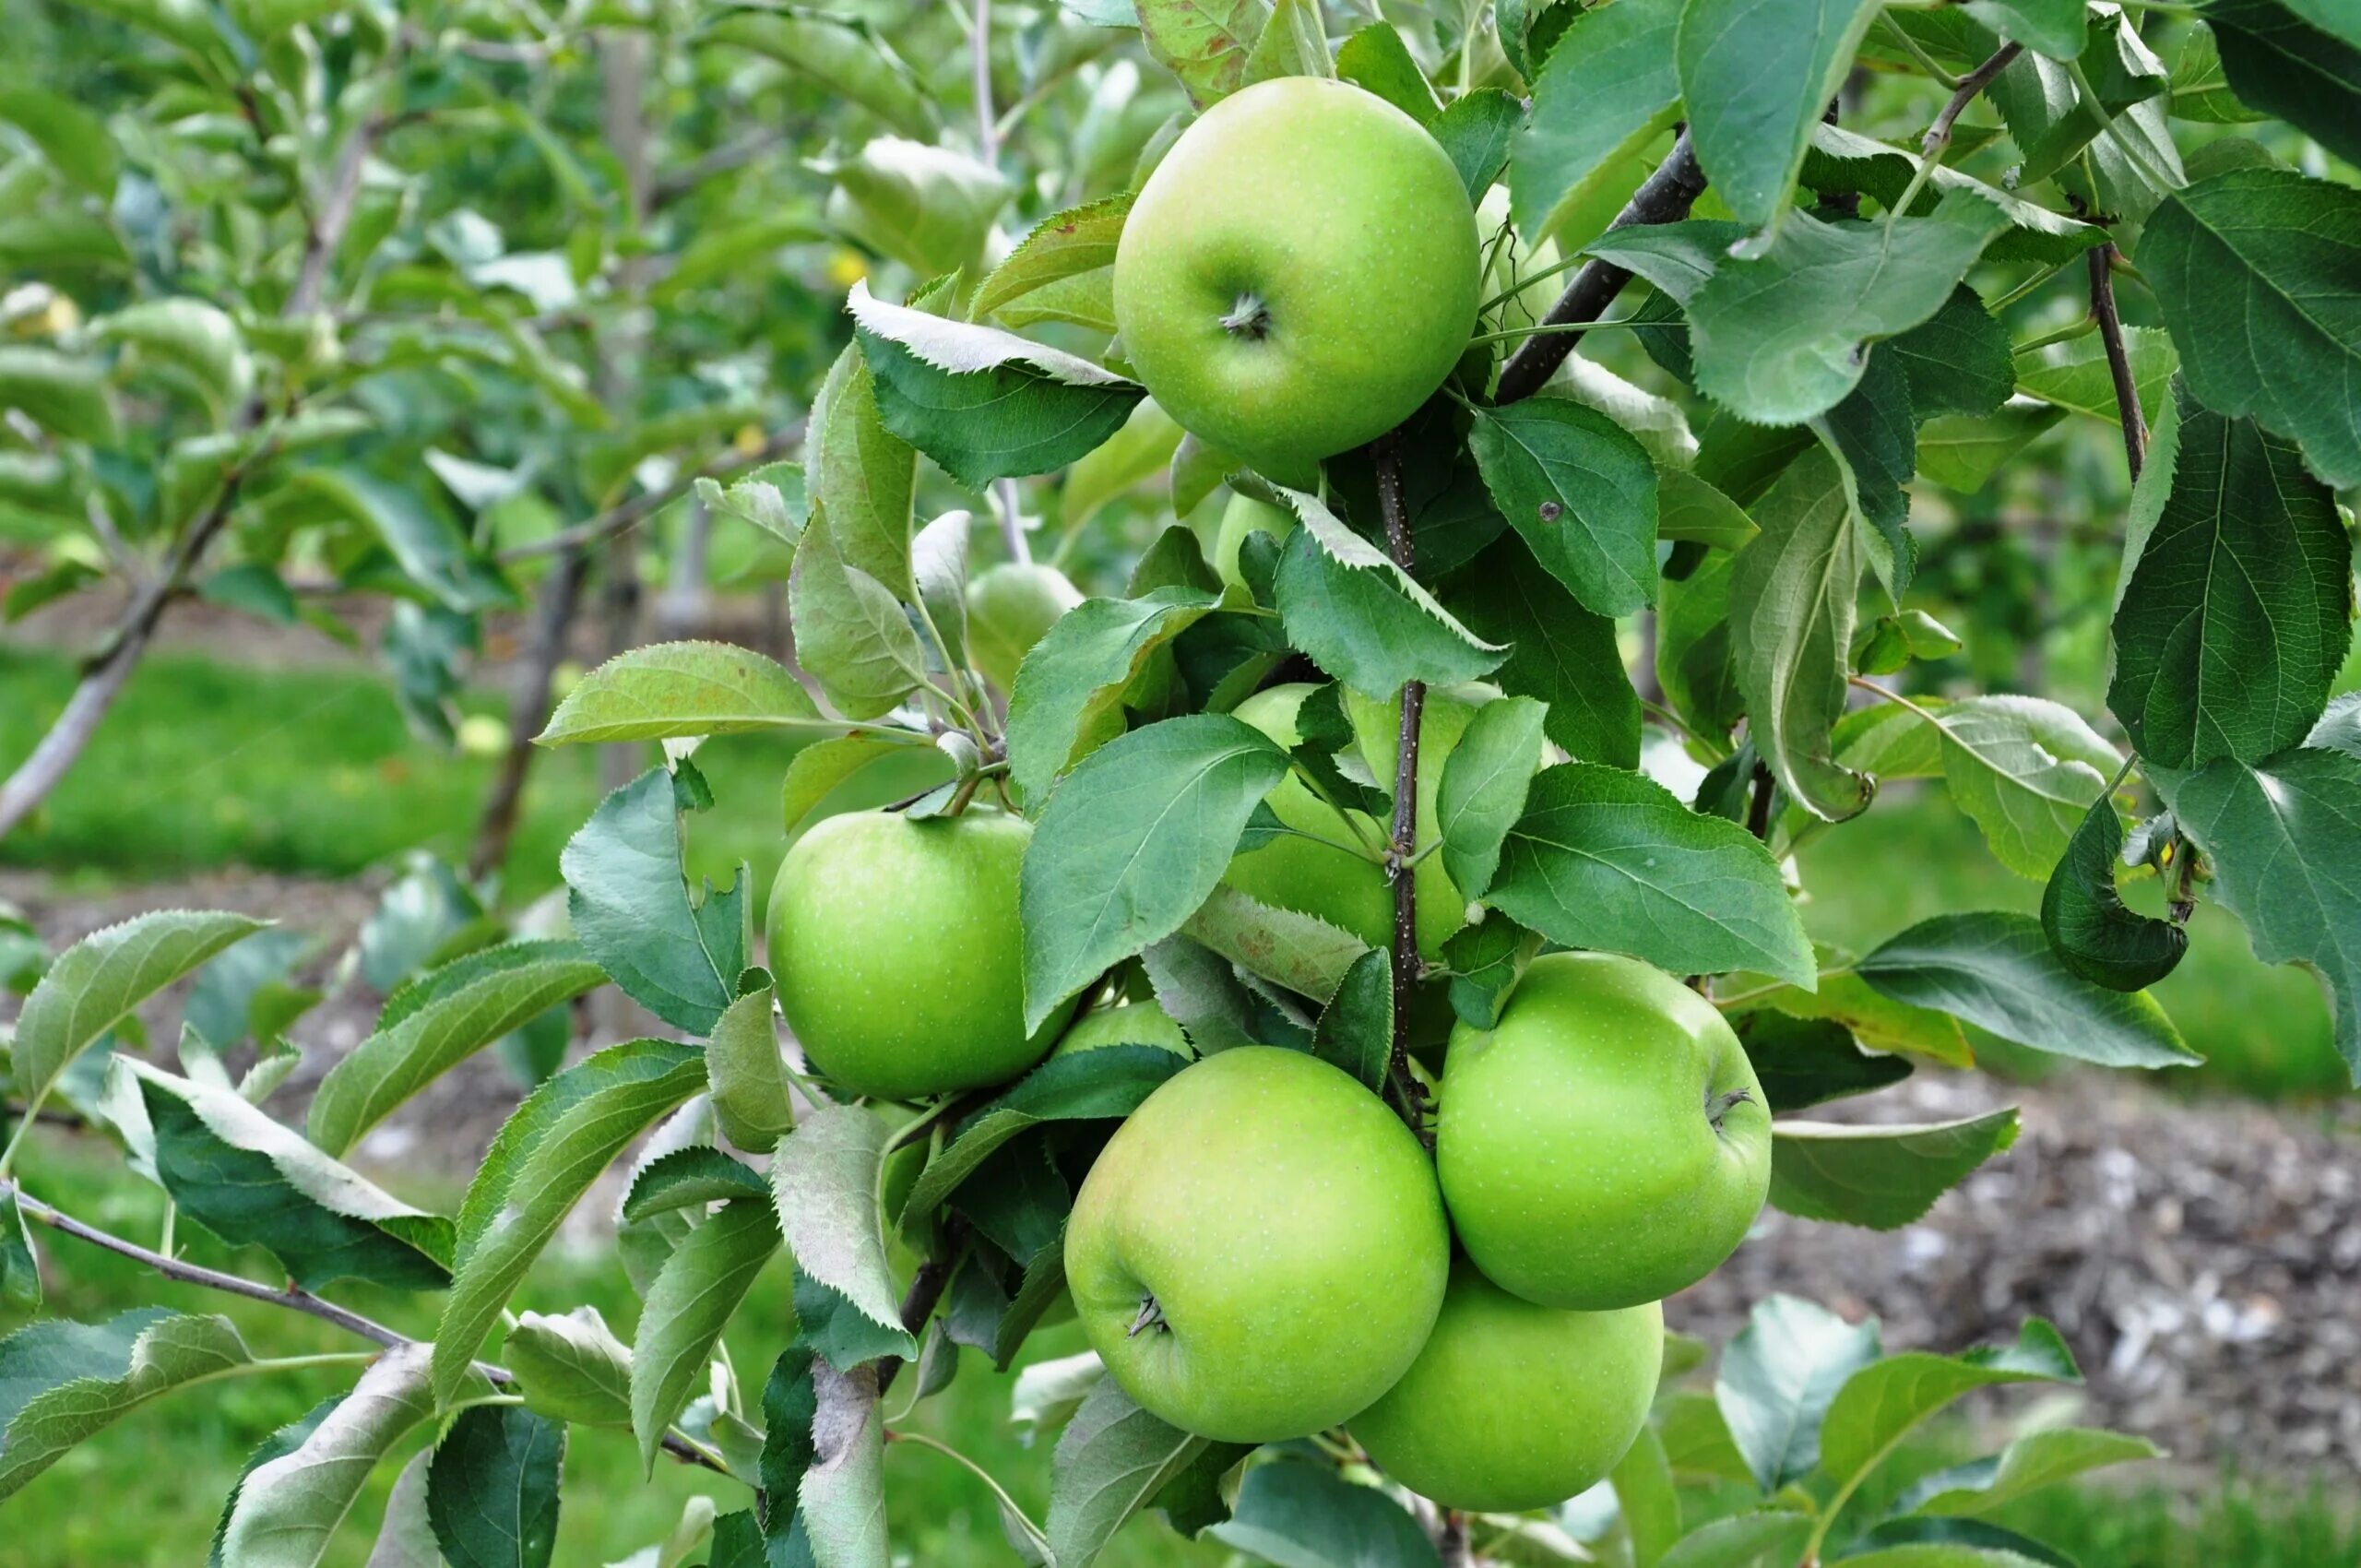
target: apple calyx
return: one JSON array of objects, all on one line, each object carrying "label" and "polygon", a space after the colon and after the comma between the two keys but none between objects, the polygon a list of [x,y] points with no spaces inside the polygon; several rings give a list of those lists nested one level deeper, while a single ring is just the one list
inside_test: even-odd
[{"label": "apple calyx", "polygon": [[1259,341],[1268,336],[1272,318],[1267,305],[1251,291],[1239,293],[1230,312],[1219,318],[1219,325],[1232,336],[1251,341]]},{"label": "apple calyx", "polygon": [[1171,1331],[1155,1294],[1143,1293],[1139,1313],[1126,1330],[1126,1340],[1137,1337],[1142,1333],[1152,1328],[1167,1333]]},{"label": "apple calyx", "polygon": [[1709,1096],[1705,1104],[1705,1112],[1710,1124],[1716,1133],[1721,1132],[1726,1116],[1729,1111],[1740,1103],[1751,1103],[1754,1098],[1750,1090],[1741,1087],[1718,1096]]}]

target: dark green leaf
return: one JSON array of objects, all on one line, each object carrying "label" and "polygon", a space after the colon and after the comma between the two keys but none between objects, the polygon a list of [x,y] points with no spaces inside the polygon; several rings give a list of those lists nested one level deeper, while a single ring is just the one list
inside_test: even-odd
[{"label": "dark green leaf", "polygon": [[1336,75],[1393,103],[1423,125],[1430,125],[1442,111],[1432,88],[1392,24],[1380,20],[1365,25],[1348,36],[1337,53],[1335,64]]},{"label": "dark green leaf", "polygon": [[2361,160],[2361,40],[2341,37],[2311,23],[2274,0],[2209,0],[2204,8],[2229,86],[2242,102],[2287,121],[2346,160]]},{"label": "dark green leaf", "polygon": [[2113,799],[2103,797],[2094,802],[2072,837],[2046,886],[2041,910],[2042,926],[2061,963],[2081,978],[2111,990],[2135,992],[2162,980],[2177,967],[2188,945],[2188,934],[2181,926],[2131,910],[2121,899],[2114,875],[2124,836]]},{"label": "dark green leaf", "polygon": [[1594,195],[1622,160],[1637,152],[1671,125],[1680,93],[1673,61],[1673,36],[1682,8],[1678,0],[1620,0],[1614,6],[1580,10],[1570,21],[1533,86],[1533,114],[1515,140],[1509,179],[1513,214],[1520,232],[1531,241],[1554,231],[1562,213]]},{"label": "dark green leaf", "polygon": [[710,1204],[751,1196],[765,1199],[771,1191],[762,1173],[709,1144],[694,1144],[668,1151],[647,1161],[635,1171],[620,1210],[623,1221],[629,1224],[658,1214],[693,1207],[701,1213]]},{"label": "dark green leaf", "polygon": [[1086,740],[1097,741],[1108,719],[1120,712],[1124,692],[1157,651],[1207,613],[1216,602],[1218,593],[1178,586],[1157,588],[1136,600],[1089,599],[1055,621],[1020,664],[1006,719],[1011,781],[1023,800],[1042,801]]},{"label": "dark green leaf", "polygon": [[461,1411],[437,1446],[428,1472],[427,1508],[435,1540],[451,1568],[546,1568],[553,1553],[559,1512],[559,1493],[566,1428],[520,1407],[479,1407]]},{"label": "dark green leaf", "polygon": [[1427,1568],[1440,1563],[1434,1546],[1415,1519],[1381,1490],[1347,1481],[1327,1464],[1284,1457],[1248,1472],[1230,1519],[1207,1532],[1217,1541],[1261,1561],[1300,1568]]},{"label": "dark green leaf", "polygon": [[1482,641],[1374,546],[1345,526],[1317,497],[1285,489],[1280,493],[1302,521],[1283,545],[1274,591],[1289,639],[1325,671],[1371,698],[1389,698],[1411,679],[1443,685],[1474,679],[1496,668],[1506,650]]},{"label": "dark green leaf", "polygon": [[1505,836],[1523,814],[1531,779],[1541,763],[1546,726],[1545,705],[1527,697],[1505,697],[1479,707],[1445,760],[1436,796],[1435,825],[1441,837],[1442,860],[1453,882],[1468,899],[1480,898],[1490,885]]},{"label": "dark green leaf", "polygon": [[1454,1014],[1474,1028],[1488,1030],[1496,1026],[1501,1011],[1541,944],[1543,939],[1496,910],[1482,921],[1461,929],[1446,941],[1441,956],[1452,970],[1448,995]]},{"label": "dark green leaf", "polygon": [[1000,1097],[962,1122],[951,1142],[931,1160],[905,1200],[904,1215],[912,1220],[932,1211],[993,1153],[1026,1129],[1052,1121],[1119,1119],[1129,1114],[1155,1087],[1188,1063],[1184,1058],[1157,1045],[1109,1045],[1050,1058]]},{"label": "dark green leaf", "polygon": [[1321,1014],[1314,1031],[1313,1053],[1347,1072],[1374,1092],[1382,1093],[1388,1075],[1394,1029],[1394,1004],[1391,977],[1391,954],[1373,947],[1355,961]]},{"label": "dark green leaf", "polygon": [[708,1363],[722,1333],[760,1272],[779,1249],[780,1230],[765,1193],[730,1202],[689,1233],[664,1264],[646,1299],[635,1336],[631,1363],[632,1427],[638,1441],[644,1470],[651,1474],[665,1432],[693,1397],[709,1384]]},{"label": "dark green leaf", "polygon": [[1555,577],[1542,570],[1520,538],[1496,540],[1473,564],[1452,576],[1441,589],[1445,605],[1478,636],[1510,649],[1494,676],[1505,691],[1545,703],[1544,729],[1549,739],[1576,759],[1636,768],[1638,763],[1641,718],[1639,699],[1623,670],[1612,621],[1583,608]]},{"label": "dark green leaf", "polygon": [[1861,1568],[2081,1568],[2075,1561],[2037,1540],[1982,1521],[1962,1519],[1914,1518],[1887,1520],[1863,1534],[1836,1560]]},{"label": "dark green leaf", "polygon": [[1769,1109],[1780,1114],[1886,1087],[1910,1075],[1912,1065],[1905,1057],[1865,1051],[1848,1028],[1834,1019],[1794,1016],[1770,1007],[1739,1015],[1732,1020],[1747,1055],[1762,1085]]},{"label": "dark green leaf", "polygon": [[1861,1125],[1786,1121],[1774,1124],[1770,1202],[1784,1212],[1803,1218],[1890,1230],[1921,1218],[1942,1194],[1957,1184],[1993,1154],[2009,1147],[2019,1130],[2015,1110],[2004,1110],[1949,1123],[1914,1125]]},{"label": "dark green leaf", "polygon": [[1562,398],[1541,397],[1478,412],[1469,444],[1498,507],[1540,562],[1591,612],[1611,618],[1633,612],[1655,601],[1656,483],[1655,465],[1637,441],[1607,415]]},{"label": "dark green leaf", "polygon": [[38,1255],[33,1250],[29,1225],[21,1211],[15,1187],[0,1194],[0,1303],[12,1311],[33,1312],[41,1307],[43,1292]]},{"label": "dark green leaf", "polygon": [[2074,60],[2082,53],[2087,42],[2083,0],[1967,0],[1964,7],[1967,14],[2008,38],[2058,60]]},{"label": "dark green leaf", "polygon": [[2016,379],[2008,333],[1986,309],[1976,292],[1964,285],[1956,288],[1933,317],[1891,339],[1887,350],[1901,364],[1909,380],[1911,407],[1921,420],[1939,414],[1987,414],[1998,410],[2010,398]]},{"label": "dark green leaf", "polygon": [[1504,89],[1486,86],[1456,98],[1429,127],[1460,174],[1472,201],[1479,201],[1507,164],[1513,138],[1522,125],[1525,114],[1521,101]]},{"label": "dark green leaf", "polygon": [[[1986,254],[1992,260],[2031,262],[2056,267],[2106,240],[2105,229],[2057,212],[1949,167],[1939,165],[1913,204],[1913,218],[1933,211],[1944,193],[1967,190],[1999,208],[2011,227],[1992,242]],[[1821,192],[1867,194],[1889,208],[1899,201],[1917,168],[1917,154],[1824,122],[1814,128],[1805,171],[1805,180]]]},{"label": "dark green leaf", "polygon": [[[1869,0],[1689,0],[1680,13],[1676,50],[1679,81],[1699,161],[1723,201],[1740,220],[1756,228],[1769,226],[1786,206],[1812,131],[1850,69],[1861,39],[1881,8]],[[1784,223],[1794,224],[1801,215],[1786,212]]]},{"label": "dark green leaf", "polygon": [[702,899],[694,900],[682,873],[674,778],[659,766],[606,798],[567,844],[561,857],[572,922],[583,947],[628,995],[669,1024],[701,1037],[710,1031],[734,998],[734,981],[747,963],[747,877],[742,868],[731,889],[718,892],[706,884]]}]

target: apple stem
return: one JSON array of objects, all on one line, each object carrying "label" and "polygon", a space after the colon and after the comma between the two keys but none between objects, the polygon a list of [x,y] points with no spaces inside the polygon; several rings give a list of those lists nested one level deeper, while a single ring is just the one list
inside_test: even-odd
[{"label": "apple stem", "polygon": [[1257,342],[1268,335],[1272,318],[1267,305],[1252,291],[1245,291],[1238,295],[1230,313],[1219,318],[1219,325],[1230,335]]},{"label": "apple stem", "polygon": [[1169,1332],[1168,1324],[1158,1301],[1153,1293],[1143,1294],[1139,1313],[1126,1331],[1126,1339],[1134,1338],[1151,1327]]},{"label": "apple stem", "polygon": [[1741,1087],[1718,1096],[1709,1096],[1706,1101],[1705,1110],[1709,1123],[1715,1132],[1719,1133],[1728,1111],[1738,1104],[1753,1102],[1754,1095],[1748,1089]]},{"label": "apple stem", "polygon": [[1460,1510],[1443,1510],[1436,1534],[1436,1548],[1442,1568],[1467,1568],[1471,1562],[1466,1515]]},{"label": "apple stem", "polygon": [[[1426,1093],[1408,1068],[1407,1028],[1415,988],[1422,974],[1418,948],[1415,881],[1418,762],[1426,685],[1414,680],[1403,686],[1390,840],[1384,861],[1394,897],[1394,933],[1392,972],[1392,1031],[1386,1081],[1406,1121],[1423,1141],[1429,1141],[1425,1124]],[[1398,433],[1388,433],[1373,445],[1378,491],[1391,559],[1406,576],[1416,560],[1401,473]]]}]

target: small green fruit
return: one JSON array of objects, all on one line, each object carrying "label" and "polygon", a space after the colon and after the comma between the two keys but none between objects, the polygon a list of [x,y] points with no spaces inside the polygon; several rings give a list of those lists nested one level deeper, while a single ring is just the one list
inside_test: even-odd
[{"label": "small green fruit", "polygon": [[1301,1436],[1351,1419],[1385,1393],[1412,1363],[1431,1330],[1448,1277],[1449,1236],[1430,1165],[1417,1140],[1386,1105],[1347,1074],[1302,1051],[1241,1046],[1190,1065],[1157,1089],[1117,1131],[1086,1176],[1069,1221],[1063,1258],[1084,1335],[1126,1394],[1157,1418],[1211,1439],[1254,1443]]},{"label": "small green fruit", "polygon": [[1113,1045],[1145,1045],[1164,1049],[1185,1058],[1195,1055],[1184,1032],[1159,1004],[1150,1000],[1095,1010],[1077,1018],[1058,1040],[1050,1054],[1060,1057]]},{"label": "small green fruit", "polygon": [[967,588],[968,649],[976,668],[1004,694],[1012,691],[1021,660],[1062,614],[1082,601],[1083,595],[1062,573],[1049,565],[1003,563],[976,575]]},{"label": "small green fruit", "polygon": [[1501,1290],[1464,1258],[1454,1262],[1442,1312],[1428,1342],[1399,1384],[1349,1424],[1352,1435],[1393,1480],[1444,1507],[1468,1511],[1521,1512],[1552,1505],[1584,1491],[1612,1470],[1642,1430],[1658,1384],[1663,1347],[1662,1313],[1655,1301],[1600,1313],[1535,1305]]},{"label": "small green fruit", "polygon": [[[1393,915],[1391,888],[1376,859],[1358,853],[1352,846],[1383,844],[1385,830],[1361,812],[1342,813],[1311,791],[1292,770],[1265,799],[1281,824],[1315,837],[1284,836],[1233,858],[1222,883],[1264,904],[1311,915],[1346,930],[1375,947],[1390,944]],[[1314,686],[1293,683],[1255,693],[1233,709],[1235,716],[1288,749],[1299,742],[1295,718]]]},{"label": "small green fruit", "polygon": [[1709,1274],[1743,1241],[1767,1197],[1773,1126],[1760,1084],[1735,1033],[1712,1004],[1669,976],[1629,957],[1585,952],[1545,955],[1531,965],[1492,1030],[1453,1029],[1440,1092],[1436,1163],[1455,1230],[1468,1255],[1493,1282],[1531,1302],[1597,1312],[1663,1300]]},{"label": "small green fruit", "polygon": [[916,821],[891,812],[851,813],[826,819],[807,832],[785,856],[773,888],[766,921],[768,955],[783,1013],[813,1066],[847,1093],[900,1099],[982,1087],[1012,1079],[1041,1059],[1065,1021],[1063,1008],[1029,1039],[1024,1028],[1018,872],[1031,828],[1023,819],[979,809],[953,818]]}]

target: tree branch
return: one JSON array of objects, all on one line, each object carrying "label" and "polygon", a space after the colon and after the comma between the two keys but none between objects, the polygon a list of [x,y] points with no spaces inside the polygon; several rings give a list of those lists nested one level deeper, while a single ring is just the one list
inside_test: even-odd
[{"label": "tree branch", "polygon": [[[35,1198],[16,1182],[0,1182],[0,1194],[13,1194],[22,1214],[45,1227],[144,1265],[165,1278],[302,1313],[390,1349],[416,1343],[386,1324],[291,1285],[280,1290],[235,1276],[172,1257],[83,1222]],[[682,1461],[717,1469],[723,1468],[692,1442],[677,1434],[668,1432],[661,1446]],[[475,1369],[499,1386],[514,1385],[517,1378],[506,1369],[479,1360]]]},{"label": "tree branch", "polygon": [[2112,267],[2118,254],[2111,242],[2086,252],[2090,278],[2091,313],[2096,321],[2104,347],[2118,403],[2130,474],[2135,483],[2142,472],[2147,439],[2147,432],[2112,286]]},{"label": "tree branch", "polygon": [[[1696,160],[1685,128],[1666,159],[1638,189],[1609,228],[1673,222],[1684,219],[1705,186],[1706,178]],[[1631,276],[1626,268],[1595,258],[1579,271],[1539,325],[1552,327],[1596,321]],[[1526,339],[1502,368],[1495,400],[1499,405],[1518,401],[1541,388],[1573,349],[1575,333],[1545,332]]]},{"label": "tree branch", "polygon": [[468,868],[470,880],[481,881],[504,863],[520,810],[525,783],[533,759],[533,739],[549,718],[553,678],[579,608],[588,564],[584,551],[574,549],[562,552],[542,586],[533,638],[511,703],[509,742],[479,824]]},{"label": "tree branch", "polygon": [[589,546],[629,530],[690,492],[700,478],[724,481],[781,457],[802,440],[805,422],[798,421],[773,435],[751,455],[730,448],[662,488],[635,496],[584,522],[543,539],[499,551],[494,559],[503,564]]},{"label": "tree branch", "polygon": [[1958,82],[1952,95],[1921,140],[1922,158],[1930,160],[1936,160],[1951,140],[1955,123],[1967,107],[2022,52],[2022,44],[2012,42],[2005,44]]},{"label": "tree branch", "polygon": [[[1391,976],[1392,1029],[1386,1081],[1405,1119],[1422,1137],[1424,1096],[1408,1068],[1407,1035],[1411,1008],[1422,970],[1418,944],[1415,870],[1418,755],[1426,687],[1423,683],[1412,680],[1402,688],[1391,834],[1384,861],[1394,899],[1394,936]],[[1415,549],[1405,501],[1397,433],[1389,433],[1374,445],[1378,495],[1391,559],[1407,575],[1415,564]]]},{"label": "tree branch", "polygon": [[[940,1302],[951,1277],[956,1246],[952,1237],[946,1233],[941,1251],[925,1258],[913,1276],[901,1304],[900,1320],[905,1331],[915,1336],[919,1336]],[[890,1388],[904,1362],[898,1358],[885,1358],[879,1367],[878,1393],[881,1397]]]}]

